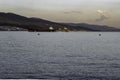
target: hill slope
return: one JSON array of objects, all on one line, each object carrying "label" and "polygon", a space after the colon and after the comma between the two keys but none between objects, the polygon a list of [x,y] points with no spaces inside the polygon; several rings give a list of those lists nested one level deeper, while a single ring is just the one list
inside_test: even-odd
[{"label": "hill slope", "polygon": [[49,27],[53,27],[55,31],[59,29],[59,28],[64,29],[64,27],[66,27],[70,30],[72,30],[72,28],[68,26],[61,24],[53,22],[50,21],[37,18],[30,18],[22,16],[12,13],[0,13],[0,26],[12,26],[10,27],[14,26],[22,28],[27,29],[31,31],[49,31]]},{"label": "hill slope", "polygon": [[79,31],[83,30],[88,31],[120,31],[120,29],[115,28],[106,26],[94,25],[87,24],[83,23],[78,24],[70,23],[59,23],[53,22],[46,20],[38,18],[30,18],[23,16],[12,13],[8,13],[0,12],[0,26],[1,26],[2,26],[2,29],[1,28],[1,27],[0,28],[1,31],[3,29],[5,28],[3,26],[8,26],[7,27],[9,26],[9,28],[12,27],[16,27],[21,28],[22,31],[22,28],[26,30],[33,31],[51,31],[49,28],[52,27],[53,29],[52,31]]},{"label": "hill slope", "polygon": [[74,28],[78,30],[84,29],[83,30],[96,31],[120,31],[120,29],[112,27],[111,27],[104,25],[94,25],[83,23],[77,23],[79,24],[73,23],[63,23]]}]

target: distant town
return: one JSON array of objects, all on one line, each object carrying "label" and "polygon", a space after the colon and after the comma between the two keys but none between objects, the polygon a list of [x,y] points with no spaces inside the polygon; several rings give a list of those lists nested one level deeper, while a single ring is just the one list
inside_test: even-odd
[{"label": "distant town", "polygon": [[5,26],[0,26],[0,31],[27,31],[27,29],[17,27]]}]

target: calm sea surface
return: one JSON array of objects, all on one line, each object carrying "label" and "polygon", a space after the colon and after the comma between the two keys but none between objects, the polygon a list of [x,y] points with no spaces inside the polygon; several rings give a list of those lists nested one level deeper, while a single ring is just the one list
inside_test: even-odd
[{"label": "calm sea surface", "polygon": [[[39,36],[38,34],[37,36],[38,32],[0,32],[0,78],[25,78],[30,79],[34,78],[49,80],[120,80],[120,33],[114,32],[62,32],[41,32]],[[100,37],[99,34],[103,34]]]}]

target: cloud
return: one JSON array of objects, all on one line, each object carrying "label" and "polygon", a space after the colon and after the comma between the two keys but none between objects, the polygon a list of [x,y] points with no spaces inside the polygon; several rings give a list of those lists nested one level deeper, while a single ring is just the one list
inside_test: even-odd
[{"label": "cloud", "polygon": [[99,10],[95,11],[98,13],[100,17],[94,21],[102,21],[106,20],[110,18],[110,16],[109,16],[107,11]]},{"label": "cloud", "polygon": [[67,14],[81,14],[83,12],[79,11],[67,11],[63,13]]}]

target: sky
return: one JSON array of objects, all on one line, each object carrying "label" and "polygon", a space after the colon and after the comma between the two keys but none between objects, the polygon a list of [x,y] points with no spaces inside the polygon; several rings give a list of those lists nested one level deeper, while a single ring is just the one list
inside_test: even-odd
[{"label": "sky", "polygon": [[29,17],[35,17],[44,19],[57,22],[72,23],[87,23],[91,24],[106,25],[113,27],[117,27],[120,28],[120,0],[0,0],[0,12],[10,12],[18,14]]}]

